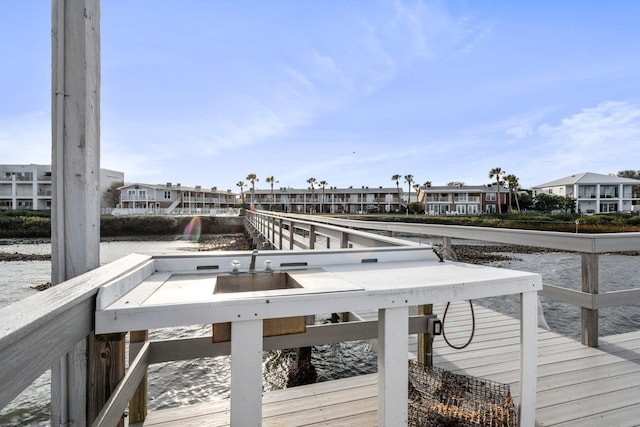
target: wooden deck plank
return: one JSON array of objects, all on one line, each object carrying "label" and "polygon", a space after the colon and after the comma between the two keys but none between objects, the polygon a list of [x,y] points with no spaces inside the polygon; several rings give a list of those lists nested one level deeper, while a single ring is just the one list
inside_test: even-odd
[{"label": "wooden deck plank", "polygon": [[[546,426],[629,425],[638,425],[640,410],[640,331],[600,338],[601,348],[587,347],[572,339],[552,332],[538,329],[538,358],[537,425]],[[263,400],[263,425],[312,426],[345,425],[364,426],[376,425],[377,420],[377,374],[355,377],[265,393]],[[434,344],[434,365],[452,371],[512,385],[512,395],[517,398],[519,375],[519,324],[518,320],[479,306],[476,310],[476,329],[473,343],[465,350],[453,350],[438,336]],[[170,410],[152,412],[143,426],[179,425],[192,426],[228,425],[228,400]],[[467,305],[459,303],[450,309],[446,320],[456,323],[457,329],[450,332],[450,340],[463,341],[468,335],[471,323]],[[359,314],[371,319],[377,318],[377,312]]]}]

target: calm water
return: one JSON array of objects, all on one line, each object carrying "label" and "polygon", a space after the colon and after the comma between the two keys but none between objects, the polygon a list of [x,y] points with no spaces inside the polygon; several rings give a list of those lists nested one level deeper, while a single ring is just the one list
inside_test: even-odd
[{"label": "calm water", "polygon": [[[230,373],[228,356],[201,360],[167,363],[152,366],[149,370],[149,409],[151,410],[225,398],[229,396]],[[314,347],[314,362],[320,380],[325,380],[375,372],[377,357],[368,344],[361,341]],[[495,262],[492,266],[541,273],[545,283],[580,289],[580,255],[564,253],[546,254],[511,254],[516,260]],[[30,261],[26,262],[0,262],[0,307],[36,293],[30,286],[48,282],[50,275],[50,261]],[[0,413],[0,425],[48,425],[50,381],[48,371]],[[600,259],[600,292],[633,288],[638,283],[638,256],[602,255]],[[178,240],[168,241],[126,241],[101,243],[101,264],[107,263],[133,252],[163,252],[193,249],[198,244]],[[580,310],[574,306],[541,298],[547,322],[553,331],[576,338],[580,336]],[[640,305],[600,310],[600,329],[603,336],[632,331],[640,329]],[[265,389],[280,388],[286,381],[286,369],[293,355],[287,352],[272,352],[265,356],[264,364],[266,373]],[[188,328],[155,330],[151,332],[151,339],[164,339],[198,335],[210,336],[210,324]],[[514,296],[478,300],[480,304],[513,316],[518,316],[518,299]],[[9,245],[0,245],[0,252],[35,254],[50,254],[50,243],[22,243]]]}]

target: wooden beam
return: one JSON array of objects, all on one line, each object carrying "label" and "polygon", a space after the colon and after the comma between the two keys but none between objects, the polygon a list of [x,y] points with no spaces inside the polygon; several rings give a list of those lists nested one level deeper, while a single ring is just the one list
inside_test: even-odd
[{"label": "wooden beam", "polygon": [[[119,333],[117,334],[101,335],[95,336],[90,334],[89,343],[89,377],[91,382],[87,391],[87,418],[92,422],[97,419],[125,373],[125,333]],[[110,425],[124,426],[124,418],[121,412],[117,417],[117,422]]]},{"label": "wooden beam", "polygon": [[[147,373],[145,368],[144,374],[140,380],[138,385],[134,393],[129,402],[129,424],[132,424],[142,422],[146,419],[147,413]],[[130,334],[130,353],[129,357],[130,361],[130,370],[136,359],[140,357],[140,353],[143,349],[148,352],[148,331],[144,330],[145,331],[132,331]],[[134,344],[140,345],[140,349],[136,349]],[[148,364],[148,355],[145,355],[146,361]]]},{"label": "wooden beam", "polygon": [[[582,291],[591,294],[598,294],[599,287],[598,276],[598,255],[583,253],[581,257],[582,285]],[[582,338],[582,343],[591,347],[598,347],[598,309],[581,308]]]}]

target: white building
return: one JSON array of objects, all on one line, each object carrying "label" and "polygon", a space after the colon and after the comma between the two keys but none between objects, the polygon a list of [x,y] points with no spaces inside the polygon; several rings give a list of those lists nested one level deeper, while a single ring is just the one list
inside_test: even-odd
[{"label": "white building", "polygon": [[577,211],[581,213],[596,213],[629,212],[634,210],[634,205],[640,204],[640,180],[618,177],[587,172],[573,175],[543,184],[532,187],[534,197],[541,193],[572,198],[576,200]]},{"label": "white building", "polygon": [[[0,210],[50,210],[52,195],[52,174],[51,165],[44,165],[31,164],[27,165],[0,165]],[[101,196],[114,182],[124,182],[124,173],[100,168],[100,187]]]}]

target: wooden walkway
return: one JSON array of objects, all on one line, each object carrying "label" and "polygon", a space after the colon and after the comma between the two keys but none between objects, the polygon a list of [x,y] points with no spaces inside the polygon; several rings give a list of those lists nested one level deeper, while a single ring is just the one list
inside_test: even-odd
[{"label": "wooden walkway", "polygon": [[[538,381],[536,426],[640,426],[640,331],[601,338],[599,348],[586,347],[574,340],[539,328],[538,337]],[[373,374],[265,393],[263,400],[263,426],[375,426],[377,421],[377,375]],[[509,384],[516,399],[519,374],[519,322],[515,319],[476,305],[476,332],[472,343],[464,350],[456,350],[447,346],[442,337],[437,337],[434,346],[434,365],[451,371]],[[229,400],[222,400],[151,412],[145,422],[135,426],[229,426]],[[462,345],[470,335],[471,323],[468,303],[457,303],[452,305],[447,316],[447,338],[455,345]],[[445,306],[436,306],[433,311],[441,317]],[[374,318],[377,313],[358,313],[363,318]],[[415,338],[410,345],[410,358],[415,354]]]}]

